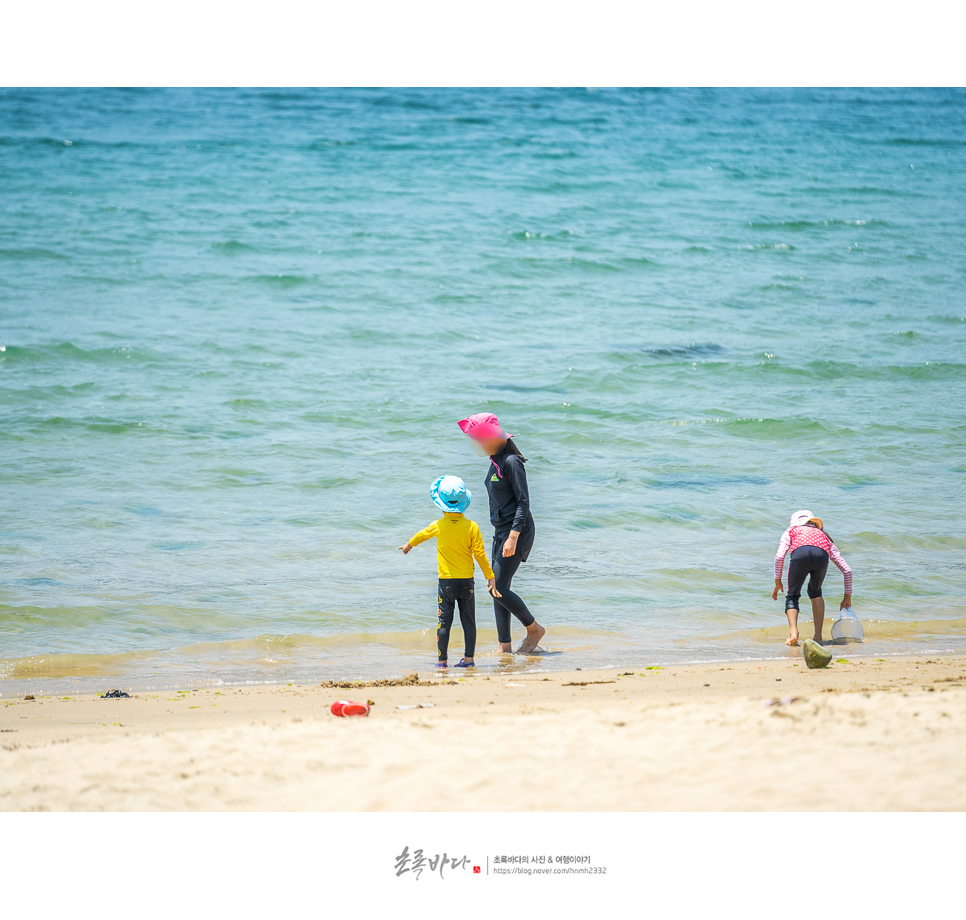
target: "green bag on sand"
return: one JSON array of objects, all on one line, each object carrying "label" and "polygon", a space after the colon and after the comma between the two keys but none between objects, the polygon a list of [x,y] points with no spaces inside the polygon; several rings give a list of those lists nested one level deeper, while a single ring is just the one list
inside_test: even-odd
[{"label": "green bag on sand", "polygon": [[806,664],[809,669],[820,668],[824,668],[831,662],[832,654],[828,649],[824,647],[814,640],[810,639],[804,641],[803,646],[803,654]]}]

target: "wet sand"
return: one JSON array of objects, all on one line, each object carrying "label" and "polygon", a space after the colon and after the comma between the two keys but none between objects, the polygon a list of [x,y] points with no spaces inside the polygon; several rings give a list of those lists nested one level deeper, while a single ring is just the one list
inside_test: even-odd
[{"label": "wet sand", "polygon": [[[849,659],[846,647],[825,671],[808,671],[801,659],[531,675],[510,672],[423,674],[417,686],[362,686],[351,689],[293,685],[137,693],[131,699],[109,700],[89,697],[0,700],[0,810],[355,810],[392,811],[879,810],[962,810],[966,804],[966,656]],[[375,703],[367,718],[335,718],[327,709],[339,697]]]}]

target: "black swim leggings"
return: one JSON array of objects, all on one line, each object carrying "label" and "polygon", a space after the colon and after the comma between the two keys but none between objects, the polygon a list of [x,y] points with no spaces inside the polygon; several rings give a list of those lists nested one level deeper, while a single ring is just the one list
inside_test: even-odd
[{"label": "black swim leggings", "polygon": [[494,599],[494,609],[499,643],[511,643],[510,615],[515,616],[525,628],[534,623],[534,618],[523,600],[511,590],[511,582],[520,565],[528,556],[533,543],[534,531],[532,527],[520,535],[516,553],[510,557],[502,557],[502,548],[508,534],[494,536],[491,562],[495,577],[496,590],[503,596]]},{"label": "black swim leggings", "polygon": [[808,597],[814,599],[822,596],[822,585],[828,569],[829,555],[824,549],[816,546],[800,546],[792,552],[790,559],[785,609],[799,609],[799,601],[803,585],[808,577]]},{"label": "black swim leggings", "polygon": [[449,639],[457,602],[464,638],[464,657],[473,658],[475,653],[476,639],[475,600],[475,586],[473,577],[465,579],[440,579],[438,583],[438,594],[439,614],[437,636],[438,660],[442,662],[447,660]]}]

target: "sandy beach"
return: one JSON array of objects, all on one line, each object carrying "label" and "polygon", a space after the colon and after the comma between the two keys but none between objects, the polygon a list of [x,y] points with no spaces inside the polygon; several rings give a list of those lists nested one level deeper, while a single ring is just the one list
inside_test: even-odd
[{"label": "sandy beach", "polygon": [[[540,675],[513,674],[421,675],[419,685],[339,688],[291,685],[140,693],[129,699],[70,698],[6,699],[0,702],[0,809],[9,810],[368,810],[374,811],[659,810],[953,810],[966,808],[966,762],[962,730],[966,720],[966,657],[840,660],[824,671],[810,671],[797,659],[624,671],[580,671]],[[335,718],[327,708],[337,697],[374,701],[367,718]]]}]

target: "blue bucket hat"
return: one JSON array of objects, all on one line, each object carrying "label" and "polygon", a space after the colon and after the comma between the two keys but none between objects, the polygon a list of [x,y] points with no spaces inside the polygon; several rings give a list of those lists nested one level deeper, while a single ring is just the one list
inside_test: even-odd
[{"label": "blue bucket hat", "polygon": [[467,489],[463,480],[457,476],[447,475],[439,478],[434,482],[430,493],[433,501],[443,512],[453,512],[464,513],[471,504],[471,492]]}]

